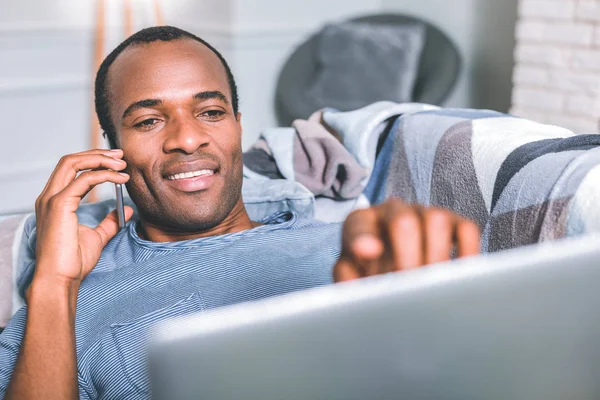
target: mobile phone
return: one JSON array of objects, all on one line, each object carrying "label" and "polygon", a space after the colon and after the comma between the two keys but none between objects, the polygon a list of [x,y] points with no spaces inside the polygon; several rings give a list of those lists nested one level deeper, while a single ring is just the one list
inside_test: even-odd
[{"label": "mobile phone", "polygon": [[119,228],[120,230],[124,228],[125,226],[125,216],[124,207],[123,192],[123,188],[122,184],[115,184],[116,200],[116,205],[118,220]]}]

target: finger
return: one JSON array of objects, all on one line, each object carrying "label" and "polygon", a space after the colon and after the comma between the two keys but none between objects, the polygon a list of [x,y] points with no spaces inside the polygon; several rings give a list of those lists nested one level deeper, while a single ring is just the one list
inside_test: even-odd
[{"label": "finger", "polygon": [[[104,248],[109,241],[119,232],[118,216],[116,210],[113,210],[102,220],[98,226],[94,229],[99,236],[101,241],[101,247]],[[132,216],[134,212],[132,208],[127,206],[125,209],[125,220],[128,221]]]},{"label": "finger", "polygon": [[430,264],[449,260],[453,244],[453,236],[456,217],[446,210],[432,208],[423,211],[423,216],[425,228],[425,263]]},{"label": "finger", "polygon": [[44,189],[42,192],[46,191],[50,183],[52,182],[55,175],[62,162],[64,164],[69,156],[92,155],[104,155],[115,158],[123,158],[123,151],[120,149],[111,150],[101,149],[93,149],[86,151],[65,156],[61,158],[52,172]]},{"label": "finger", "polygon": [[342,252],[348,259],[353,260],[365,275],[370,275],[376,273],[377,265],[377,261],[383,253],[384,248],[383,243],[380,237],[380,230],[376,211],[373,209],[364,209],[352,213],[345,221],[343,230],[342,247]]},{"label": "finger", "polygon": [[407,269],[415,268],[423,265],[424,242],[423,237],[424,233],[421,220],[420,209],[413,206],[408,206],[400,202],[391,201],[393,202],[386,203],[386,207],[380,212],[385,213],[385,223],[389,245],[391,249],[393,264],[393,268],[397,271]]},{"label": "finger", "polygon": [[456,226],[456,238],[458,250],[458,257],[470,256],[479,254],[480,248],[480,232],[478,227],[474,222],[461,218],[460,218]]},{"label": "finger", "polygon": [[362,276],[360,272],[352,261],[344,259],[340,259],[334,268],[333,273],[335,282],[343,282],[361,278]]},{"label": "finger", "polygon": [[50,199],[51,202],[65,203],[69,203],[76,208],[83,197],[94,187],[102,183],[110,182],[124,184],[129,180],[129,175],[119,172],[108,170],[101,170],[97,171],[88,171],[81,174],[62,191]]},{"label": "finger", "polygon": [[[116,170],[122,170],[127,166],[124,161],[105,154],[78,154],[69,156],[63,157],[51,175],[51,176],[36,202],[36,211],[40,212],[40,206],[47,202],[50,198],[58,193],[63,189],[76,177],[78,172],[87,169],[97,169],[101,167]],[[117,157],[122,157],[122,152],[112,152]],[[101,152],[96,149],[96,153]],[[102,151],[105,153],[108,151]]]},{"label": "finger", "polygon": [[122,160],[123,154],[122,150],[109,150],[96,149],[69,155],[62,157],[53,171],[48,181],[40,195],[40,199],[47,199],[53,196],[59,192],[74,179],[79,171],[101,167],[104,163],[104,168],[119,170],[126,168],[126,163]]},{"label": "finger", "polygon": [[71,182],[76,178],[79,172],[87,170],[102,169],[109,169],[117,171],[124,169],[127,165],[125,161],[119,158],[116,158],[106,154],[93,154],[79,155],[67,156],[63,161],[60,162],[53,177],[49,182],[46,196],[52,196],[61,191]]},{"label": "finger", "polygon": [[40,213],[40,208],[41,204],[47,201],[51,197],[58,192],[54,189],[50,194],[49,192],[52,185],[58,172],[70,156],[89,155],[107,155],[114,158],[122,158],[123,154],[121,149],[112,150],[100,149],[92,149],[86,151],[65,156],[61,158],[52,172],[49,178],[37,199],[35,204],[36,212]]}]

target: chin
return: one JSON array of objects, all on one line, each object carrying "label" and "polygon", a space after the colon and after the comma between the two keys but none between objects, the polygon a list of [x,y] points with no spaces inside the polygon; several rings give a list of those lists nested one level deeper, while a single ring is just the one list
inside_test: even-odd
[{"label": "chin", "polygon": [[[151,196],[147,191],[132,191],[131,196],[138,208],[140,218],[158,227],[179,232],[196,232],[209,230],[217,226],[227,219],[241,199],[241,178],[239,184],[235,184],[222,188],[214,187],[207,191],[187,194],[165,192],[161,190],[155,190],[156,196]],[[133,194],[142,194],[137,197]]]},{"label": "chin", "polygon": [[228,217],[228,212],[224,210],[212,209],[194,210],[195,212],[190,213],[189,210],[181,210],[179,211],[171,209],[169,212],[163,213],[153,219],[158,220],[156,225],[167,227],[178,231],[189,232],[197,232],[211,229],[222,223]]},{"label": "chin", "polygon": [[236,202],[233,198],[219,201],[211,200],[212,201],[205,200],[201,202],[193,202],[189,205],[180,201],[171,203],[169,206],[164,203],[155,208],[139,207],[140,215],[143,219],[156,226],[175,231],[192,233],[209,230],[221,224],[231,213],[235,206]]}]

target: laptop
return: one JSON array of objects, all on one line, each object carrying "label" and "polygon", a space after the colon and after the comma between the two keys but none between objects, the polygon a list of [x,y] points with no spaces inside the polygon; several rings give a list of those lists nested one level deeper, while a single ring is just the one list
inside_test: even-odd
[{"label": "laptop", "polygon": [[289,399],[462,399],[600,399],[600,235],[570,239],[442,264],[403,273],[394,273],[233,306],[162,322],[154,332],[150,357],[153,396],[158,399],[250,400]]}]

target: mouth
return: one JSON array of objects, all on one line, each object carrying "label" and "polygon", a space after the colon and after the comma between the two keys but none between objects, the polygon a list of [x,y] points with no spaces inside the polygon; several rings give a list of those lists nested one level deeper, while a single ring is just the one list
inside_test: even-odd
[{"label": "mouth", "polygon": [[215,170],[207,169],[204,169],[200,170],[187,172],[183,172],[170,175],[165,178],[172,181],[174,181],[193,178],[198,177],[211,176],[215,174],[216,172]]},{"label": "mouth", "polygon": [[165,175],[164,178],[166,183],[175,190],[189,193],[201,191],[208,189],[213,185],[219,175],[219,169],[215,166],[200,166],[192,170],[188,166],[185,171],[174,171]]}]

